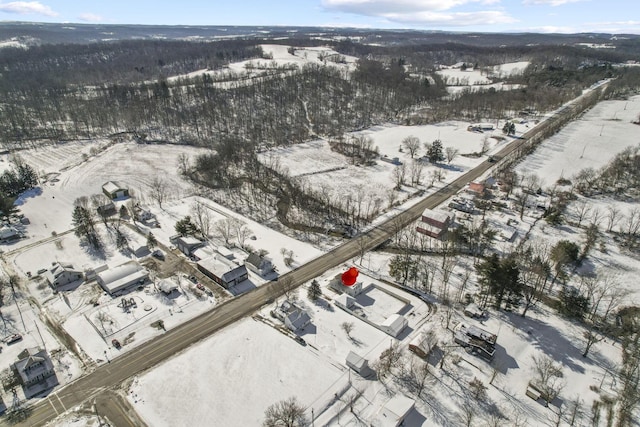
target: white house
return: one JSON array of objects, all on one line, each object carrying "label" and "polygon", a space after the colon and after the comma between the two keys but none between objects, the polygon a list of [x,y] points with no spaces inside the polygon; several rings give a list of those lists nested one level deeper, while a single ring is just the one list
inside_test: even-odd
[{"label": "white house", "polygon": [[68,263],[54,262],[51,268],[44,272],[44,276],[52,288],[56,289],[61,286],[83,279],[83,272],[75,269],[72,264]]},{"label": "white house", "polygon": [[408,324],[407,319],[401,315],[397,314],[391,314],[384,322],[379,325],[382,330],[391,336],[396,337],[405,329]]},{"label": "white house", "polygon": [[141,285],[147,280],[149,273],[148,271],[135,261],[129,261],[122,264],[102,272],[97,275],[97,281],[103,289],[111,295],[112,295],[129,287],[135,285]]},{"label": "white house", "polygon": [[311,318],[305,310],[294,302],[286,300],[274,310],[273,314],[283,322],[287,328],[294,332],[303,329],[311,322]]}]

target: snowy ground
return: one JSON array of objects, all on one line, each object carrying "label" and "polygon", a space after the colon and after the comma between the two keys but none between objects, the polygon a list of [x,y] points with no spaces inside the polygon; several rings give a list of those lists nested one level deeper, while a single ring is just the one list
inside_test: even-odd
[{"label": "snowy ground", "polygon": [[617,154],[627,147],[638,145],[638,140],[635,136],[638,132],[638,126],[632,123],[640,113],[640,96],[636,96],[626,100],[604,101],[599,103],[575,121],[570,123],[549,139],[515,169],[520,173],[525,174],[535,173],[543,179],[546,186],[551,186],[561,177],[570,179],[580,170],[591,167],[597,170],[605,165]]},{"label": "snowy ground", "polygon": [[[415,157],[416,159],[426,154],[424,143],[431,143],[437,139],[441,140],[445,149],[450,146],[460,152],[451,163],[443,162],[437,165],[432,165],[427,161],[423,162],[422,184],[412,188],[405,185],[402,192],[397,193],[398,201],[403,202],[417,191],[428,188],[430,181],[429,175],[438,169],[442,174],[442,182],[450,182],[487,159],[485,156],[499,150],[512,141],[512,137],[505,138],[501,130],[503,122],[496,122],[496,130],[484,132],[471,132],[466,129],[471,123],[456,121],[450,121],[433,125],[411,126],[399,126],[395,125],[379,126],[353,134],[370,137],[382,156],[391,159],[395,157],[406,166],[408,180],[411,161],[411,156],[402,146],[402,140],[409,136],[416,136],[422,143]],[[375,166],[359,166],[351,165],[346,157],[331,150],[328,142],[322,139],[293,146],[277,148],[261,153],[260,158],[267,163],[274,157],[278,159],[280,165],[292,176],[308,182],[318,191],[325,191],[333,197],[344,197],[350,195],[355,202],[361,191],[364,205],[375,204],[375,199],[384,200],[382,207],[387,210],[387,193],[395,187],[394,171],[398,166],[379,160]],[[488,143],[489,150],[484,157],[469,157],[463,155],[481,152],[485,138]],[[516,136],[526,132],[533,123],[516,124]]]},{"label": "snowy ground", "polygon": [[[349,55],[342,55],[328,47],[295,47],[284,45],[272,45],[266,44],[261,46],[265,57],[261,59],[251,59],[229,64],[226,68],[215,70],[198,70],[184,75],[172,76],[166,80],[171,81],[187,78],[195,78],[207,74],[216,79],[222,79],[232,81],[237,84],[238,75],[253,78],[265,75],[277,69],[294,66],[301,68],[307,64],[320,64],[334,66],[347,71],[355,69],[357,58]],[[293,53],[289,53],[290,49],[293,49]],[[221,83],[222,87],[228,83]]]},{"label": "snowy ground", "polygon": [[[357,375],[346,368],[345,359],[350,350],[372,361],[394,340],[390,336],[336,307],[330,300],[337,295],[325,285],[337,272],[333,271],[320,278],[324,296],[315,303],[307,299],[305,288],[299,291],[300,302],[307,307],[313,322],[298,334],[305,339],[307,345],[303,346],[293,340],[293,333],[280,331],[281,323],[269,316],[270,306],[260,312],[257,318],[245,320],[223,330],[190,350],[137,378],[129,393],[129,400],[150,425],[173,425],[187,423],[194,426],[209,425],[211,413],[220,425],[260,425],[266,406],[294,395],[317,416],[335,402],[335,394],[342,395],[349,386],[349,378]],[[407,316],[410,325],[400,337],[406,342],[416,329],[429,319],[430,311],[425,303],[398,290],[391,289],[412,301]],[[349,338],[339,325],[344,322],[353,322],[355,326]],[[361,275],[358,279],[381,286],[386,286],[372,278]],[[381,304],[381,310],[398,308],[389,304]],[[175,390],[169,394],[156,392],[159,388]],[[363,380],[361,384],[372,383]]]}]

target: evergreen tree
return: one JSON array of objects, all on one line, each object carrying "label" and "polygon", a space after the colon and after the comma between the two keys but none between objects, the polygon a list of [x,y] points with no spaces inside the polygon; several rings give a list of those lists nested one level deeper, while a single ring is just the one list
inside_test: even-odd
[{"label": "evergreen tree", "polygon": [[314,279],[311,283],[308,289],[308,297],[313,301],[315,301],[321,296],[322,292],[318,281]]},{"label": "evergreen tree", "polygon": [[184,218],[176,222],[175,227],[176,232],[184,236],[197,234],[198,228],[191,221],[191,216],[185,216]]},{"label": "evergreen tree", "polygon": [[436,163],[444,160],[445,158],[443,150],[442,140],[436,139],[431,145],[428,149],[427,154],[428,159],[432,163]]},{"label": "evergreen tree", "polygon": [[84,206],[76,205],[72,214],[72,222],[75,228],[74,233],[78,238],[85,239],[94,249],[100,249],[102,245],[99,236],[95,227],[92,213]]},{"label": "evergreen tree", "polygon": [[157,240],[153,234],[154,233],[149,232],[147,236],[147,241],[146,243],[148,248],[151,250],[157,246]]}]

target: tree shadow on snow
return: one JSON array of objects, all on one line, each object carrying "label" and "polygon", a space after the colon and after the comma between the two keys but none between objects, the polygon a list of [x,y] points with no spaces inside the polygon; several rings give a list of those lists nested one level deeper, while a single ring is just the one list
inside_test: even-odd
[{"label": "tree shadow on snow", "polygon": [[588,359],[582,357],[582,352],[566,338],[554,327],[540,320],[525,317],[523,319],[519,314],[509,313],[504,313],[506,320],[518,329],[522,331],[527,331],[527,340],[554,360],[560,363],[575,372],[584,373],[585,371],[584,367],[574,361],[579,360],[588,363],[594,363]]}]

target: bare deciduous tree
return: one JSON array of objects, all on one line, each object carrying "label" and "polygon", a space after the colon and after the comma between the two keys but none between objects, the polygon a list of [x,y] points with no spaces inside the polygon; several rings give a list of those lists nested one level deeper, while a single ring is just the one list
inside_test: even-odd
[{"label": "bare deciduous tree", "polygon": [[166,201],[168,194],[167,184],[163,179],[159,177],[155,177],[149,185],[150,191],[149,189],[149,194],[152,199],[156,201],[162,210],[162,204]]},{"label": "bare deciduous tree", "polygon": [[393,178],[395,183],[395,187],[393,187],[397,190],[401,190],[402,186],[405,182],[406,172],[406,167],[404,163],[400,165],[396,165],[393,170]]},{"label": "bare deciduous tree", "polygon": [[580,199],[572,204],[572,211],[576,218],[577,222],[577,226],[580,227],[583,220],[589,215],[591,211],[591,207],[588,201],[584,199]]},{"label": "bare deciduous tree", "polygon": [[342,322],[340,326],[342,330],[346,333],[346,334],[351,340],[351,333],[353,330],[355,326],[356,325],[352,322],[348,322],[344,321],[346,322]]},{"label": "bare deciduous tree", "polygon": [[542,392],[542,396],[547,406],[552,401],[559,395],[564,386],[562,379],[563,375],[562,365],[556,362],[548,356],[544,355],[536,356],[532,356],[533,362],[534,378],[533,382]]},{"label": "bare deciduous tree", "polygon": [[191,211],[192,217],[202,236],[205,240],[209,237],[211,226],[211,216],[209,208],[203,204],[196,200],[191,206]]},{"label": "bare deciduous tree", "polygon": [[607,232],[611,232],[613,228],[620,221],[621,217],[621,212],[619,208],[618,208],[614,205],[609,205],[607,209],[606,217],[607,221]]},{"label": "bare deciduous tree", "polygon": [[286,400],[275,403],[268,407],[265,411],[265,419],[263,423],[263,427],[301,427],[309,425],[305,414],[305,409],[298,401],[296,397],[291,397]]},{"label": "bare deciduous tree", "polygon": [[446,159],[449,164],[456,158],[459,153],[459,150],[453,147],[446,147],[445,152]]},{"label": "bare deciduous tree", "polygon": [[420,146],[420,139],[412,135],[411,135],[409,136],[408,136],[402,140],[402,146],[409,151],[411,158],[414,158]]}]

